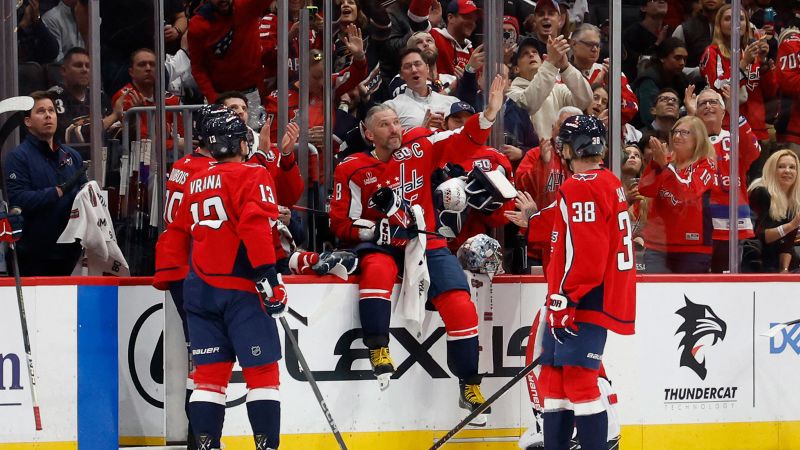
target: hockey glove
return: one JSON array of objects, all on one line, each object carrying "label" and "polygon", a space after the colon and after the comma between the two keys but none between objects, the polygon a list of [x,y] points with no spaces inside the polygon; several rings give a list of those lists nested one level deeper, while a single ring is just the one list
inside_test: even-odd
[{"label": "hockey glove", "polygon": [[320,262],[320,255],[314,252],[306,252],[296,251],[291,255],[289,262],[289,267],[292,273],[302,275],[313,275],[317,273],[312,268]]},{"label": "hockey glove", "polygon": [[77,171],[68,179],[63,183],[57,185],[61,190],[62,194],[66,194],[72,190],[76,185],[80,185],[83,178],[88,169],[89,165],[88,163],[84,162],[81,168]]},{"label": "hockey glove", "polygon": [[548,304],[547,322],[556,341],[563,344],[569,337],[577,336],[578,331],[578,327],[574,322],[577,303],[571,302],[566,296],[559,294],[551,294]]},{"label": "hockey glove", "polygon": [[394,223],[392,219],[388,218],[382,220],[378,223],[374,241],[378,245],[398,247],[405,247],[411,239],[413,239],[418,236],[416,225],[406,226]]},{"label": "hockey glove", "polygon": [[9,213],[0,213],[0,241],[9,242],[15,242],[19,240],[22,234],[22,230],[24,221],[21,213],[17,212],[15,213],[16,208]]},{"label": "hockey glove", "polygon": [[355,254],[345,251],[327,251],[319,254],[319,261],[313,268],[314,272],[320,275],[328,274],[331,270],[340,265],[346,270],[347,274],[352,274],[355,270],[357,265],[358,259]]},{"label": "hockey glove", "polygon": [[288,299],[288,295],[280,275],[276,273],[273,265],[265,271],[263,276],[256,282],[256,289],[260,298],[262,308],[266,314],[275,319],[285,316]]}]

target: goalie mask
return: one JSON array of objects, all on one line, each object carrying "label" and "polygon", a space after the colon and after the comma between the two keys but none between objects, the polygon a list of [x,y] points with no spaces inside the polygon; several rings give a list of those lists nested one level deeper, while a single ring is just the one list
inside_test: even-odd
[{"label": "goalie mask", "polygon": [[240,152],[240,143],[243,141],[247,143],[250,133],[246,125],[238,116],[229,111],[227,115],[219,117],[215,116],[207,119],[203,124],[203,131],[207,144],[207,148],[215,159],[219,159],[235,155]]},{"label": "goalie mask", "polygon": [[479,234],[468,239],[462,245],[457,252],[457,258],[464,269],[476,273],[485,273],[493,276],[502,273],[502,255],[500,245],[498,241],[484,234]]},{"label": "goalie mask", "polygon": [[515,198],[517,192],[513,185],[511,184],[500,169],[485,172],[478,168],[474,168],[468,176],[465,191],[468,197],[467,203],[470,207],[483,212],[490,213],[500,208],[508,200]]},{"label": "goalie mask", "polygon": [[563,150],[563,145],[566,144],[570,146],[572,158],[581,158],[602,155],[606,146],[606,129],[604,124],[598,118],[587,115],[577,115],[567,118],[562,124],[558,135],[557,144],[560,154],[564,155]]}]

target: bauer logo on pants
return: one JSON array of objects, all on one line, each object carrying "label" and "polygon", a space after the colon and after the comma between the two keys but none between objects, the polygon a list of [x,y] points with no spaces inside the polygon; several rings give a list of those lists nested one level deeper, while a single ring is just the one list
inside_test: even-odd
[{"label": "bauer logo on pants", "polygon": [[686,305],[676,311],[677,315],[681,316],[684,320],[675,334],[684,333],[678,346],[681,350],[680,365],[692,369],[704,381],[707,373],[704,348],[712,346],[725,338],[727,326],[725,322],[717,316],[710,306],[693,303],[684,295]]}]

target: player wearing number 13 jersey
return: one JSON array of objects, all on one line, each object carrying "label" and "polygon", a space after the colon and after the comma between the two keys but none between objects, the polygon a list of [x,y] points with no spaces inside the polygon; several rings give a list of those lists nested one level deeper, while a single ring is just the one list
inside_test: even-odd
[{"label": "player wearing number 13 jersey", "polygon": [[539,384],[544,400],[544,434],[545,448],[567,448],[574,423],[582,448],[589,449],[608,448],[606,443],[608,420],[597,381],[608,329],[620,334],[633,334],[635,314],[635,266],[630,222],[624,190],[618,178],[600,165],[605,149],[605,128],[599,120],[591,116],[577,115],[564,120],[559,133],[563,156],[574,173],[558,190],[556,202],[557,209],[551,238],[551,258],[547,271],[548,291],[546,327],[542,341],[541,372]]},{"label": "player wearing number 13 jersey", "polygon": [[279,218],[274,195],[274,183],[267,169],[259,165],[240,162],[248,155],[247,136],[249,132],[243,121],[232,113],[208,120],[207,148],[216,161],[187,180],[182,201],[173,221],[159,239],[156,250],[156,286],[163,279],[172,279],[188,269],[183,286],[192,357],[196,369],[194,375],[195,388],[189,401],[188,411],[198,448],[219,449],[226,404],[226,390],[234,362],[239,361],[248,390],[247,409],[257,448],[278,449],[280,429],[279,371],[277,361],[282,357],[275,318],[284,315],[287,300],[286,291],[275,268],[275,254],[271,233],[272,224]]}]

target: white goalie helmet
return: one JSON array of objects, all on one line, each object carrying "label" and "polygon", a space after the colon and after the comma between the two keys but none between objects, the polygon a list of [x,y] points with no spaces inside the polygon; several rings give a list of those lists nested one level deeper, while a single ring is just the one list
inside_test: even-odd
[{"label": "white goalie helmet", "polygon": [[479,234],[466,240],[457,251],[457,258],[464,269],[472,272],[481,273],[486,273],[492,275],[503,273],[502,264],[502,254],[500,245],[498,241],[484,234]]},{"label": "white goalie helmet", "polygon": [[456,177],[447,180],[441,183],[435,190],[435,202],[438,209],[453,212],[460,212],[467,208],[467,195],[465,191],[466,181],[460,177]]}]

